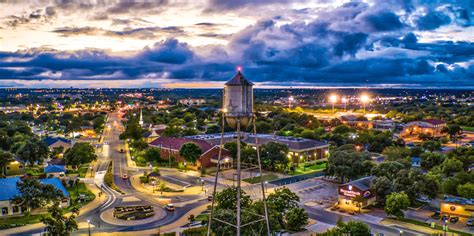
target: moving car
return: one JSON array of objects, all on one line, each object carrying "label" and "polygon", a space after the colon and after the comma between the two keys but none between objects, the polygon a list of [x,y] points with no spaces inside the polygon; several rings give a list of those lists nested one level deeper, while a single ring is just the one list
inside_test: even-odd
[{"label": "moving car", "polygon": [[122,177],[122,179],[128,179],[128,175],[127,174],[123,174]]},{"label": "moving car", "polygon": [[170,203],[171,204],[167,204],[166,206],[166,210],[170,211],[174,211],[175,209],[174,205]]},{"label": "moving car", "polygon": [[124,153],[124,150],[122,149],[120,149],[120,153]]}]

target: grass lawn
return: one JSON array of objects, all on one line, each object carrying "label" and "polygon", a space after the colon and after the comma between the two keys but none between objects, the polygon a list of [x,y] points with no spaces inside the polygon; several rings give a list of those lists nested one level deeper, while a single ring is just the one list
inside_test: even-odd
[{"label": "grass lawn", "polygon": [[124,194],[122,190],[115,185],[113,179],[114,176],[112,172],[112,163],[111,163],[108,168],[106,173],[104,177],[104,181],[106,185],[118,192]]},{"label": "grass lawn", "polygon": [[464,126],[462,126],[462,129],[465,131],[474,132],[474,127]]},{"label": "grass lawn", "polygon": [[262,182],[262,178],[264,182],[265,181],[269,181],[273,180],[278,179],[278,176],[273,174],[267,174],[265,175],[256,177],[246,178],[248,179],[243,179],[243,181],[253,184]]},{"label": "grass lawn", "polygon": [[81,166],[78,170],[79,176],[80,178],[84,178],[87,172],[89,167],[86,165],[85,166]]},{"label": "grass lawn", "polygon": [[[421,226],[430,227],[432,226],[429,223],[417,221],[418,220],[404,218],[399,220],[399,221],[405,222]],[[449,229],[448,232],[451,232],[456,233],[462,236],[468,236],[472,234],[460,231],[453,230]],[[442,226],[437,224],[436,224],[435,228],[439,230],[442,230]]]},{"label": "grass lawn", "polygon": [[293,175],[297,175],[304,174],[312,172],[319,171],[326,169],[327,165],[327,162],[319,162],[321,163],[317,163],[310,165],[306,165],[304,168],[303,165],[298,165],[300,166],[296,167],[295,171],[290,174]]},{"label": "grass lawn", "polygon": [[40,222],[41,217],[45,216],[47,214],[41,214],[37,215],[32,215],[28,218],[25,216],[12,217],[2,218],[0,225],[0,229],[5,229],[22,226],[29,224],[32,224]]},{"label": "grass lawn", "polygon": [[88,203],[89,202],[94,200],[96,196],[89,190],[87,189],[86,184],[81,182],[77,185],[77,189],[76,190],[76,186],[72,187],[66,187],[66,188],[69,193],[71,198],[71,202],[75,202],[76,199],[81,195],[85,195],[85,201],[80,204],[83,205],[84,205]]}]

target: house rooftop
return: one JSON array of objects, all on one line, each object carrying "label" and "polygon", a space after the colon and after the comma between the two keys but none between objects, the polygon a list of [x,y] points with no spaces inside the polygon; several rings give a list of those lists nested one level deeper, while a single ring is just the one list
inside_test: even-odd
[{"label": "house rooftop", "polygon": [[66,172],[66,167],[62,165],[49,165],[45,167],[44,170],[45,173],[51,173]]},{"label": "house rooftop", "polygon": [[[21,194],[20,193],[17,187],[17,182],[21,181],[20,177],[11,177],[7,178],[1,178],[0,181],[0,186],[2,187],[2,191],[0,191],[0,201],[7,201],[11,200],[11,199],[16,196]],[[68,197],[69,195],[68,191],[66,189],[58,178],[47,178],[45,179],[39,179],[39,181],[43,184],[49,184],[54,186],[62,192],[64,196]]]},{"label": "house rooftop", "polygon": [[55,143],[59,141],[66,143],[71,144],[71,140],[65,138],[59,137],[45,137],[42,141],[48,146],[50,146]]}]

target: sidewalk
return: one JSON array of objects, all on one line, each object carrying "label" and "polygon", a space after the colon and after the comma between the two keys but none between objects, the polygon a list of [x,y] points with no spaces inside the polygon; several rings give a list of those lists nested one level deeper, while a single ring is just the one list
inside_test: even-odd
[{"label": "sidewalk", "polygon": [[[422,232],[430,235],[435,234],[443,234],[444,232],[445,231],[430,228],[405,222],[395,220],[391,219],[383,219],[380,223],[381,225],[390,226],[401,226],[405,228],[413,230],[418,232]],[[450,233],[450,235],[456,235],[458,234]]]}]

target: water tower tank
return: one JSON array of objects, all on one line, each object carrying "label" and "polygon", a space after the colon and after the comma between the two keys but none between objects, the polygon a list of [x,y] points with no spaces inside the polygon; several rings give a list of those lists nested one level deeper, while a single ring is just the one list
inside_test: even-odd
[{"label": "water tower tank", "polygon": [[232,79],[225,83],[224,90],[223,109],[227,123],[233,128],[236,128],[237,120],[240,120],[241,129],[247,127],[251,122],[253,118],[253,83],[246,79],[239,70],[237,74]]}]

